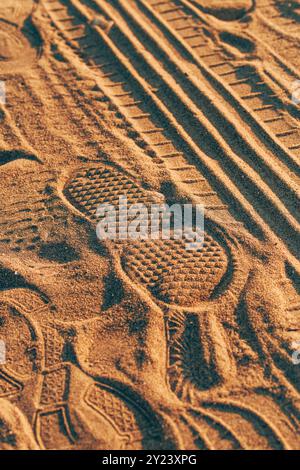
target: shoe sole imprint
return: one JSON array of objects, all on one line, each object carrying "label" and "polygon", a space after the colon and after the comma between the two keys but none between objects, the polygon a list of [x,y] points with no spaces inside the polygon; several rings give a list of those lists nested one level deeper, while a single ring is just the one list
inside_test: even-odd
[{"label": "shoe sole imprint", "polygon": [[[168,304],[176,304],[182,306],[192,305],[215,298],[218,288],[229,272],[229,254],[227,249],[219,243],[215,236],[205,232],[203,246],[201,250],[186,251],[184,240],[134,240],[126,244],[126,248],[121,257],[122,267],[131,279],[147,288],[155,298]],[[150,204],[151,198],[147,192],[125,174],[113,169],[103,167],[80,170],[66,184],[63,192],[68,201],[91,221],[95,223],[97,219],[96,212],[99,205],[104,203],[117,204],[120,195],[127,195],[128,205],[136,203]]]}]

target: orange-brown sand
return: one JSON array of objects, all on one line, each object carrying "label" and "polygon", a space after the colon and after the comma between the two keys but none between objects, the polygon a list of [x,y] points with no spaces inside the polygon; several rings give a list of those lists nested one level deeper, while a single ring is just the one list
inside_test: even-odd
[{"label": "orange-brown sand", "polygon": [[[0,5],[0,366],[0,449],[234,449],[299,449],[300,403],[299,195],[300,117],[300,1],[276,0],[1,0]],[[121,193],[132,203],[202,204],[205,209],[205,236],[202,250],[188,252],[182,240],[99,241],[96,232],[96,209],[102,203],[114,204]]]}]

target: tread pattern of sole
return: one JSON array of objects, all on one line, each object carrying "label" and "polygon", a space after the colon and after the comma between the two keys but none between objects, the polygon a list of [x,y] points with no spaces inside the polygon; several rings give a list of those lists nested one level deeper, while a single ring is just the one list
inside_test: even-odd
[{"label": "tread pattern of sole", "polygon": [[[218,196],[216,192],[202,172],[191,165],[183,151],[185,147],[187,153],[193,155],[193,150],[187,148],[187,143],[180,136],[173,123],[165,124],[166,118],[153,100],[153,91],[142,84],[132,77],[119,58],[114,56],[106,43],[92,30],[84,25],[85,18],[82,16],[82,12],[71,5],[62,7],[62,2],[52,2],[46,1],[47,11],[57,28],[70,46],[93,71],[97,76],[97,83],[101,84],[101,88],[120,112],[124,116],[131,127],[128,132],[129,137],[133,138],[143,148],[150,146],[150,153],[159,165],[164,165],[173,172],[175,177],[188,186],[191,192],[197,194],[205,206],[216,214],[220,214],[225,222],[236,224],[236,222],[228,212],[226,205]],[[77,25],[85,28],[85,34],[79,38],[74,36],[73,27]],[[56,7],[61,6],[60,15],[52,11]],[[101,46],[101,55],[99,51],[99,42]],[[76,7],[80,6],[76,2]]]}]

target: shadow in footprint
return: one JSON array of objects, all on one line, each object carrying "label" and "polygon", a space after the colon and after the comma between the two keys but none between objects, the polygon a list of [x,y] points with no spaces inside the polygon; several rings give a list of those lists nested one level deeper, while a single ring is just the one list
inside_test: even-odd
[{"label": "shadow in footprint", "polygon": [[236,48],[239,52],[244,53],[251,53],[255,51],[255,44],[250,40],[249,39],[239,35],[231,33],[227,31],[225,31],[220,33],[220,39],[224,42],[232,47]]},{"label": "shadow in footprint", "polygon": [[0,166],[2,166],[11,162],[16,161],[14,160],[24,159],[41,163],[40,161],[35,155],[27,153],[23,151],[19,150],[3,151],[4,150],[0,151]]}]

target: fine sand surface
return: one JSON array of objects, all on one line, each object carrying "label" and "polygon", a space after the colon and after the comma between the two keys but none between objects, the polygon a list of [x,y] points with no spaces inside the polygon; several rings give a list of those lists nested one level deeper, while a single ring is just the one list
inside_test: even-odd
[{"label": "fine sand surface", "polygon": [[[0,449],[300,449],[300,333],[299,264],[300,48],[300,1],[258,0],[0,0],[0,76],[7,94],[0,97],[0,346],[5,344],[6,356],[0,366]],[[100,203],[115,203],[120,195],[126,195],[129,203],[203,204],[205,208],[204,248],[188,252],[182,240],[99,241],[96,234],[96,210]]]}]

